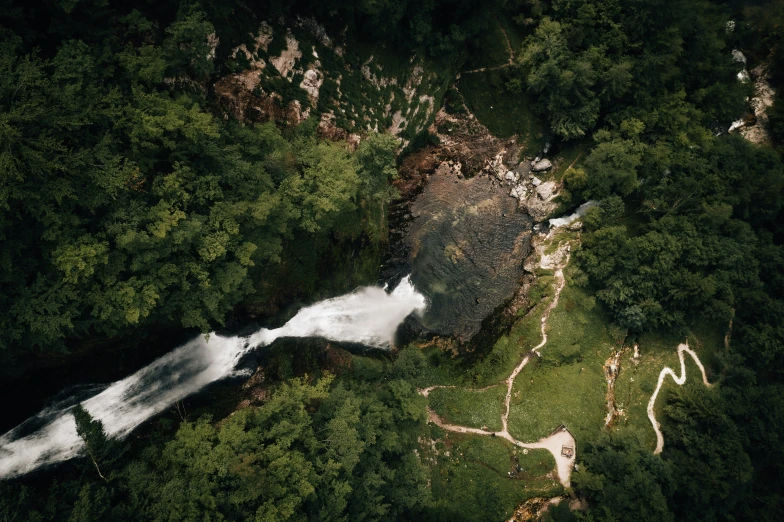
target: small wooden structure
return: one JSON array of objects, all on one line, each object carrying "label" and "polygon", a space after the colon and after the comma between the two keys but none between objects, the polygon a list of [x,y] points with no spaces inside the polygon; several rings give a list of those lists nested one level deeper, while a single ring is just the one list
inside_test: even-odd
[{"label": "small wooden structure", "polygon": [[[569,459],[573,458],[575,454],[575,450],[574,446],[562,445],[561,452],[561,456]],[[571,434],[564,424],[561,424],[550,434],[553,435],[559,432],[567,432]]]}]

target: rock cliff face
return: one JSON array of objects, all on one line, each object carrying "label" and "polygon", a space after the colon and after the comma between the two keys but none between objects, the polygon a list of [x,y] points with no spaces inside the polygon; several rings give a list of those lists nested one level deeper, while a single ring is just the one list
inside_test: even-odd
[{"label": "rock cliff face", "polygon": [[749,125],[744,125],[740,130],[741,134],[748,140],[754,143],[771,145],[772,139],[768,130],[768,120],[767,111],[772,105],[775,98],[775,91],[770,82],[770,74],[765,65],[761,65],[752,70],[752,77],[755,83],[755,94],[749,102],[753,117],[750,118]]},{"label": "rock cliff face", "polygon": [[519,280],[523,275],[522,260],[527,256],[532,228],[528,215],[517,211],[517,203],[508,197],[504,188],[486,176],[476,176],[466,180],[457,166],[443,161],[432,175],[424,190],[411,207],[412,218],[405,241],[408,247],[413,283],[429,298],[429,308],[420,323],[435,333],[455,336],[465,342],[480,329],[483,320],[513,295]]},{"label": "rock cliff face", "polygon": [[418,321],[430,332],[453,337],[464,343],[477,333],[485,320],[505,304],[512,311],[525,306],[531,275],[525,273],[524,262],[529,253],[534,222],[544,221],[555,208],[556,184],[552,182],[543,183],[531,174],[532,160],[520,160],[521,148],[515,139],[501,140],[491,134],[464,106],[458,113],[450,113],[443,109],[438,112],[429,132],[438,135],[440,145],[420,151],[404,160],[396,185],[403,197],[393,205],[389,266],[396,265],[399,273],[411,271],[413,283],[429,298],[428,312]]}]

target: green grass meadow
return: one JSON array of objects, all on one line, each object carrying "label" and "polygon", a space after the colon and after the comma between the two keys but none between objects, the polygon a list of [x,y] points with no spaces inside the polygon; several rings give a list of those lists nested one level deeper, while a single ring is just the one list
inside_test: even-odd
[{"label": "green grass meadow", "polygon": [[[434,427],[432,436],[436,443],[437,455],[424,455],[432,461],[431,486],[435,498],[439,499],[434,509],[435,520],[452,521],[500,521],[509,519],[517,505],[531,497],[544,496],[552,497],[563,493],[563,489],[554,476],[555,461],[547,450],[528,450],[527,454],[502,439],[492,437],[449,433]],[[516,472],[517,463],[522,469],[521,473]],[[511,478],[509,472],[515,472]]]},{"label": "green grass meadow", "polygon": [[541,350],[542,357],[531,361],[517,378],[513,390],[509,421],[509,431],[515,438],[531,442],[548,435],[561,424],[566,425],[578,440],[596,433],[602,428],[606,409],[605,403],[606,385],[602,366],[613,350],[617,334],[613,335],[606,327],[606,319],[600,308],[584,290],[568,283],[561,294],[558,306],[552,312],[547,326],[548,342]]},{"label": "green grass meadow", "polygon": [[490,431],[498,431],[502,430],[501,419],[504,408],[506,389],[504,385],[497,385],[490,389],[479,391],[468,388],[445,388],[432,390],[429,396],[430,407],[443,419],[450,423],[477,428],[487,427]]}]

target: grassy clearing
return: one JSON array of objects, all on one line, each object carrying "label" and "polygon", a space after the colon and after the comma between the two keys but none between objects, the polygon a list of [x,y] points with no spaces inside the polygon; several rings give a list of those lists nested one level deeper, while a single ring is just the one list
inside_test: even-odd
[{"label": "grassy clearing", "polygon": [[500,382],[507,378],[525,355],[541,341],[541,316],[544,311],[551,301],[554,293],[553,284],[553,277],[549,275],[540,275],[529,292],[530,301],[538,303],[535,309],[525,316],[520,318],[511,328],[508,334],[498,339],[489,355],[472,367],[472,382],[478,386],[484,386]]},{"label": "grassy clearing", "polygon": [[[576,272],[571,265],[564,270],[567,282],[556,308],[551,314],[547,326],[548,342],[542,350],[542,359],[533,358],[518,377],[514,386],[509,421],[509,431],[515,438],[532,442],[550,434],[559,424],[566,424],[581,445],[595,439],[605,428],[607,384],[602,366],[625,342],[626,332],[611,325],[606,313],[587,289],[576,286],[571,278]],[[613,430],[634,430],[652,451],[655,446],[655,434],[647,417],[647,404],[655,388],[660,370],[667,365],[679,373],[680,367],[676,349],[687,337],[673,333],[660,332],[639,337],[640,360],[634,365],[632,347],[628,347],[621,357],[621,370],[615,382],[615,403],[622,414],[614,422]],[[440,375],[440,384],[457,384],[468,381],[475,387],[501,383],[526,353],[541,341],[540,327],[542,314],[551,301],[554,289],[552,271],[536,269],[537,279],[529,294],[532,301],[539,303],[529,314],[519,318],[510,331],[496,342],[489,355],[466,370],[448,361],[427,377],[431,386]],[[459,425],[499,430],[505,387],[499,387],[480,392],[461,389],[438,390],[431,393],[430,406],[444,419]],[[689,345],[698,353],[712,382],[719,364],[718,356],[723,350],[726,325],[705,323],[693,327],[688,337]],[[698,366],[687,356],[686,363],[688,382],[701,382]],[[671,379],[666,379],[658,401],[659,409],[676,387]],[[574,238],[575,233],[564,231],[545,250],[551,254],[557,244]]]},{"label": "grassy clearing", "polygon": [[504,408],[504,401],[506,389],[502,384],[489,389],[478,391],[467,388],[449,388],[433,390],[429,396],[429,402],[432,409],[447,422],[459,425],[480,428],[486,427],[492,431],[498,431],[502,430],[501,418]]},{"label": "grassy clearing", "polygon": [[[432,436],[436,441],[436,452],[425,452],[424,457],[432,463],[431,486],[434,497],[438,500],[433,512],[435,520],[454,521],[495,521],[508,520],[514,509],[520,502],[535,496],[554,496],[562,493],[563,489],[554,478],[553,472],[555,465],[553,457],[545,450],[531,450],[526,454],[506,441],[498,438],[444,432],[434,427]],[[524,471],[516,472],[517,463]],[[515,472],[514,478],[509,476],[508,472]]]},{"label": "grassy clearing", "polygon": [[533,361],[531,367],[524,370],[517,379],[514,386],[509,422],[509,431],[516,438],[526,441],[535,441],[547,435],[560,424],[565,424],[579,441],[591,438],[602,428],[605,412],[606,385],[602,365],[611,353],[618,334],[609,332],[604,314],[593,298],[582,289],[568,283],[563,291],[557,308],[552,312],[548,324],[548,342],[542,350],[542,359]]},{"label": "grassy clearing", "polygon": [[[680,374],[680,364],[677,354],[677,345],[685,341],[682,336],[658,332],[643,335],[639,340],[640,359],[637,365],[633,363],[631,350],[623,355],[621,361],[621,370],[616,380],[616,404],[624,413],[615,423],[615,429],[636,429],[646,444],[653,450],[656,442],[655,434],[647,416],[647,404],[657,384],[659,374],[666,365],[672,368],[676,373]],[[723,349],[723,329],[718,325],[701,324],[694,328],[688,337],[690,347],[697,353],[704,365],[710,381],[715,381],[710,368],[710,361],[715,360],[717,351]],[[657,399],[657,417],[661,422],[664,416],[660,414],[662,405],[666,403],[668,395],[676,390],[678,386],[668,376],[664,383]],[[699,369],[690,356],[685,355],[687,383],[702,383]]]},{"label": "grassy clearing", "polygon": [[[616,379],[615,388],[616,406],[623,411],[623,415],[616,419],[614,429],[632,429],[638,431],[641,440],[653,451],[656,441],[655,434],[647,417],[647,404],[656,386],[659,373],[664,366],[672,366],[679,364],[673,348],[672,353],[651,351],[649,344],[641,342],[640,347],[642,356],[639,363],[636,367],[632,361],[632,352],[628,352],[623,355],[621,361],[621,370]],[[659,395],[659,402],[667,395],[667,385],[665,385]]]},{"label": "grassy clearing", "polygon": [[465,100],[468,107],[478,119],[485,126],[495,135],[501,138],[506,138],[516,134],[527,146],[527,150],[538,151],[544,146],[544,137],[545,131],[539,119],[531,110],[532,104],[530,98],[524,94],[515,94],[507,91],[505,87],[507,79],[503,70],[494,70],[480,73],[463,74],[457,85]]},{"label": "grassy clearing", "polygon": [[594,364],[586,367],[579,364],[573,364],[565,366],[543,369],[541,364],[518,378],[513,393],[513,402],[510,413],[509,430],[514,437],[531,443],[548,435],[561,424],[567,426],[579,442],[595,438],[602,426],[605,413],[604,404],[604,381],[601,367]]},{"label": "grassy clearing", "polygon": [[464,66],[464,70],[473,70],[481,68],[496,67],[507,64],[510,56],[506,38],[504,31],[501,25],[497,20],[493,20],[489,29],[481,32],[479,36],[473,43],[473,50],[470,55]]},{"label": "grassy clearing", "polygon": [[526,30],[518,24],[512,21],[512,19],[504,15],[499,15],[497,19],[506,32],[511,46],[516,57],[519,55],[522,48],[523,41],[531,32],[530,30]]},{"label": "grassy clearing", "polygon": [[[576,272],[571,265],[565,269],[566,285],[547,323],[548,342],[542,350],[542,359],[533,358],[517,378],[514,386],[509,421],[509,432],[517,439],[533,442],[548,435],[560,424],[565,424],[581,444],[595,439],[605,427],[607,383],[602,365],[625,343],[626,332],[611,325],[606,313],[587,289],[575,285],[571,278]],[[475,387],[501,383],[526,354],[541,341],[540,327],[542,314],[551,301],[554,292],[552,271],[537,270],[537,279],[528,296],[538,304],[530,313],[519,318],[510,331],[496,342],[489,355],[466,370],[453,363],[434,347],[426,358],[428,370],[421,372],[425,385],[469,383]],[[665,365],[680,370],[676,347],[686,338],[675,334],[658,333],[643,335],[638,341],[642,356],[637,365],[632,363],[633,349],[629,346],[621,358],[621,371],[615,383],[616,405],[623,413],[615,420],[614,429],[635,430],[652,451],[655,445],[655,434],[650,426],[646,410],[648,401],[655,388],[659,373]],[[451,423],[478,428],[485,426],[492,430],[500,430],[505,386],[479,392],[465,389],[433,390],[429,405],[443,418]],[[717,356],[722,349],[726,325],[703,324],[694,328],[688,337],[690,346],[696,351],[711,375],[710,367],[718,362]],[[699,370],[690,357],[686,361],[689,382],[700,382]],[[564,230],[545,251],[552,252],[555,245],[574,238],[575,233]],[[664,403],[675,386],[669,378],[662,389],[659,405]],[[433,366],[433,358],[442,361]]]}]

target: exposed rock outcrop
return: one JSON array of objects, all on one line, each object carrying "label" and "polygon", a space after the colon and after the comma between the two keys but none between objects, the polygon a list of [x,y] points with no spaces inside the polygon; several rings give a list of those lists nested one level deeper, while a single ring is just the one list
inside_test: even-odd
[{"label": "exposed rock outcrop", "polygon": [[302,56],[298,42],[294,36],[289,32],[286,36],[286,43],[287,47],[281,52],[280,56],[270,58],[270,62],[278,71],[282,77],[287,78],[291,75],[297,62]]},{"label": "exposed rock outcrop", "polygon": [[537,196],[544,201],[548,201],[552,199],[554,195],[556,189],[556,185],[554,181],[550,181],[540,184],[536,189]]},{"label": "exposed rock outcrop", "polygon": [[[326,33],[325,28],[313,19],[298,16],[294,19],[281,19],[269,23],[263,22],[250,41],[235,48],[231,54],[236,72],[219,79],[213,86],[223,118],[234,118],[242,122],[274,121],[284,125],[296,125],[312,114],[319,118],[325,113],[331,113],[331,124],[338,124],[350,133],[385,130],[401,137],[404,148],[409,138],[419,133],[431,123],[435,106],[434,92],[440,87],[436,72],[424,70],[422,59],[411,58],[410,68],[394,77],[383,77],[383,65],[372,57],[359,67],[353,62],[354,55],[345,55],[342,47]],[[273,36],[284,39],[282,50],[272,51]],[[295,89],[280,88],[280,78],[294,84]],[[212,57],[217,39],[210,39]],[[308,98],[297,95],[296,88],[302,89]],[[311,33],[315,40],[302,35],[303,30]],[[349,135],[338,132],[338,139],[344,139]],[[303,45],[308,39],[312,45]]]},{"label": "exposed rock outcrop", "polygon": [[312,106],[316,106],[319,96],[319,92],[323,82],[323,74],[318,69],[312,68],[304,72],[304,77],[299,86],[308,93],[308,97]]},{"label": "exposed rock outcrop", "polygon": [[775,97],[775,91],[770,83],[769,72],[763,64],[750,71],[755,82],[755,94],[749,102],[754,116],[752,124],[741,127],[740,132],[746,139],[754,143],[763,144],[772,144],[772,139],[768,130],[768,118],[767,111],[773,104]]},{"label": "exposed rock outcrop", "polygon": [[552,168],[552,162],[548,159],[545,158],[535,162],[532,166],[532,172],[541,172],[546,171]]}]

